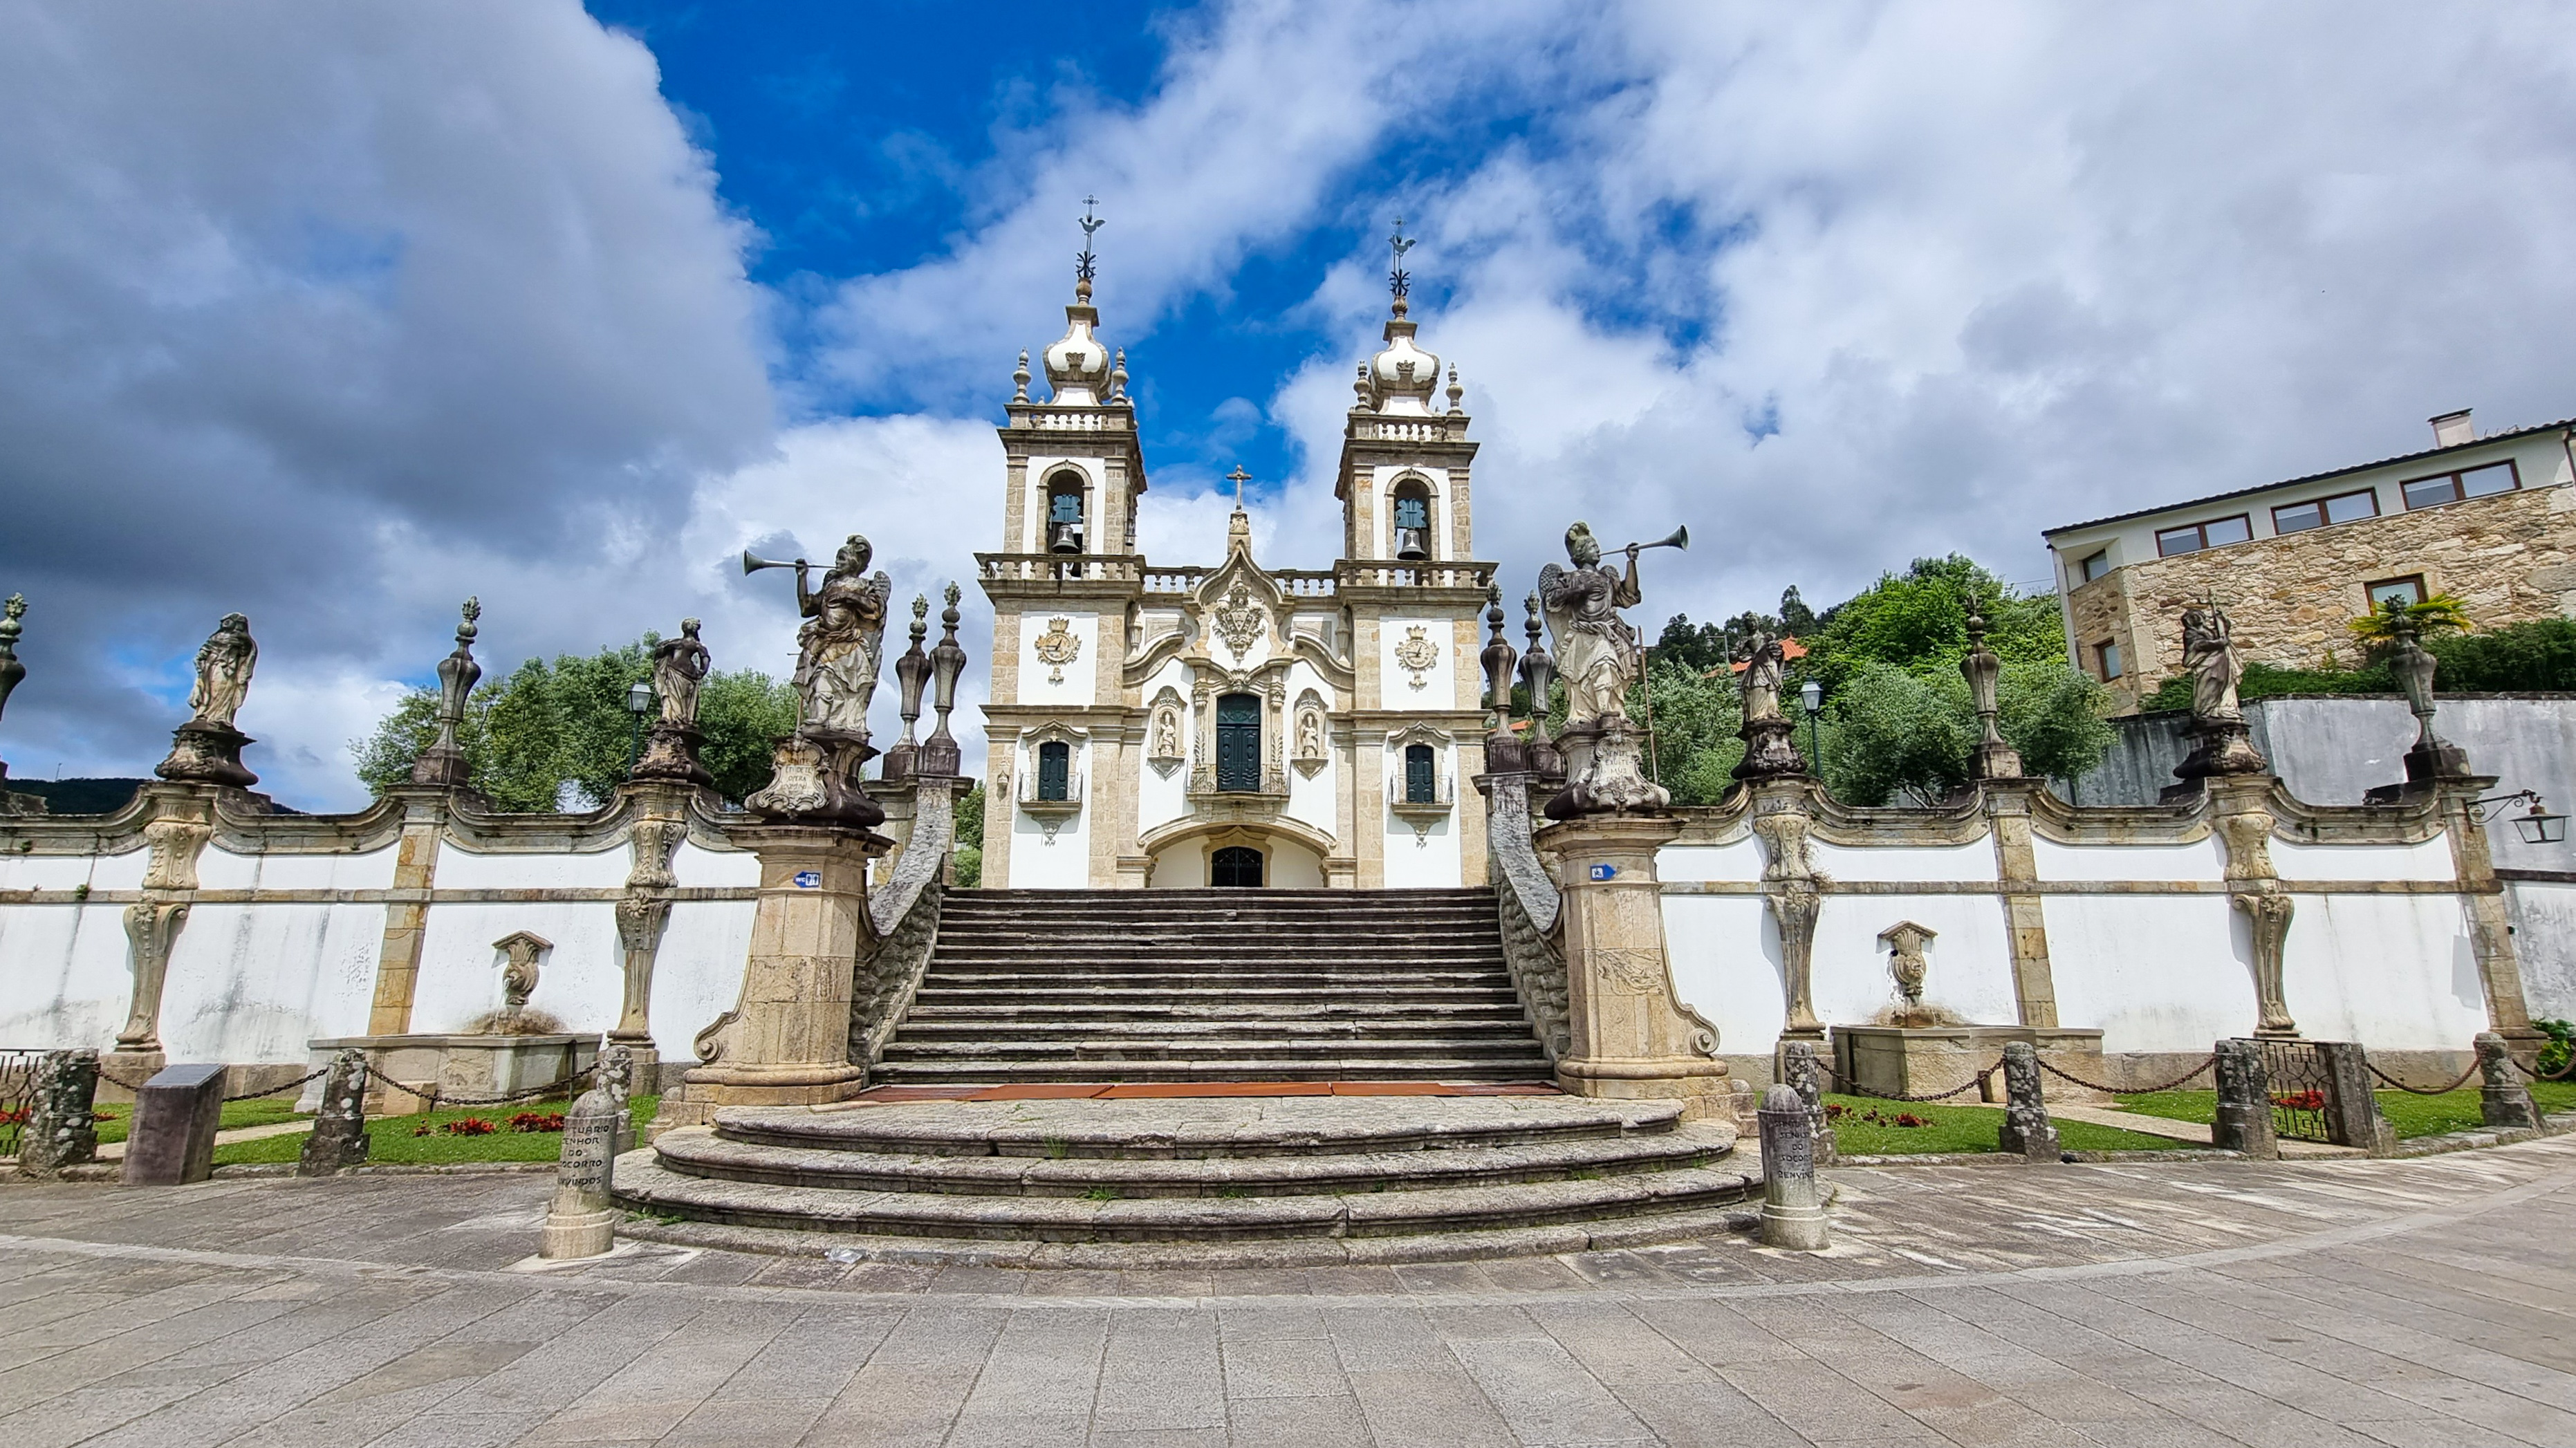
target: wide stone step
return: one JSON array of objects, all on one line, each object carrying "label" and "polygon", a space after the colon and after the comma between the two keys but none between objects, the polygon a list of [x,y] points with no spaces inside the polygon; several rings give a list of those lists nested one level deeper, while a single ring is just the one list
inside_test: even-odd
[{"label": "wide stone step", "polygon": [[1110,1006],[1079,992],[999,1003],[919,1001],[906,1018],[907,1026],[932,1022],[1039,1020],[1049,1022],[1159,1021],[1213,1023],[1240,1022],[1321,1022],[1383,1023],[1415,1029],[1424,1020],[1462,1025],[1487,1022],[1518,1026],[1525,1020],[1517,1004],[1507,999],[1477,1004],[1421,1000],[1325,1001],[1282,999],[1254,1004],[1220,997],[1195,1001],[1145,1000]]},{"label": "wide stone step", "polygon": [[1133,969],[1082,973],[1032,969],[954,970],[936,961],[925,974],[924,989],[952,986],[993,989],[1023,985],[1040,988],[1125,989],[1199,989],[1230,992],[1301,991],[1336,988],[1392,993],[1509,989],[1510,978],[1504,971],[1378,972],[1338,970],[1248,970],[1230,975]]},{"label": "wide stone step", "polygon": [[690,1176],[663,1168],[648,1151],[620,1158],[615,1173],[617,1201],[632,1210],[754,1227],[861,1232],[878,1235],[1055,1242],[1174,1242],[1394,1236],[1562,1224],[1697,1210],[1746,1201],[1755,1189],[1754,1179],[1721,1166],[1517,1184],[1360,1193],[1221,1197],[1086,1198],[965,1195],[784,1186]]},{"label": "wide stone step", "polygon": [[784,1187],[980,1196],[1122,1199],[1314,1195],[1506,1185],[1709,1167],[1729,1154],[1733,1135],[1694,1129],[1657,1134],[1500,1145],[1322,1155],[1184,1158],[981,1156],[900,1154],[773,1144],[695,1128],[666,1134],[657,1145],[661,1166],[678,1174]]},{"label": "wide stone step", "polygon": [[969,1033],[916,1038],[909,1032],[886,1048],[887,1060],[933,1060],[963,1055],[1009,1057],[1025,1061],[1129,1059],[1154,1060],[1256,1056],[1274,1058],[1321,1055],[1348,1060],[1405,1059],[1420,1057],[1483,1057],[1495,1054],[1537,1055],[1537,1046],[1524,1030],[1517,1036],[1470,1032],[1363,1038],[1336,1031],[1261,1035],[1231,1030],[1211,1033],[1147,1031],[1098,1035],[1076,1040],[999,1037]]},{"label": "wide stone step", "polygon": [[1381,1153],[1668,1136],[1680,1126],[1679,1102],[1544,1095],[1526,1096],[1405,1098],[1341,1097],[1232,1097],[1149,1100],[1043,1099],[1011,1102],[859,1103],[821,1107],[728,1107],[716,1113],[713,1131],[728,1139],[793,1147],[900,1155],[1130,1158],[1155,1160]]},{"label": "wide stone step", "polygon": [[1414,1081],[1466,1084],[1548,1083],[1554,1079],[1550,1068],[1534,1047],[1526,1059],[1432,1058],[1357,1060],[1308,1056],[1099,1061],[1057,1059],[1041,1062],[1004,1058],[984,1060],[908,1059],[891,1054],[872,1069],[872,1078],[887,1084],[944,1085],[1042,1083],[1110,1084],[1139,1083]]}]

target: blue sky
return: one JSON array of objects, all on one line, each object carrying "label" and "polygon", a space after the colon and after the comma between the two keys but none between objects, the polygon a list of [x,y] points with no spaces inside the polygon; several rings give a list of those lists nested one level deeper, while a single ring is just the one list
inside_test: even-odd
[{"label": "blue sky", "polygon": [[2576,268],[2576,61],[2554,6],[1871,4],[1740,6],[1693,0],[1227,0],[1156,8],[451,0],[434,6],[0,0],[0,584],[32,602],[0,753],[20,775],[142,773],[165,747],[184,661],[225,610],[248,612],[264,653],[244,722],[256,767],[293,803],[355,804],[346,746],[445,653],[459,600],[481,597],[486,665],[622,642],[698,615],[721,664],[784,670],[794,627],[782,584],[730,566],[745,545],[817,555],[863,530],[904,592],[934,592],[998,542],[999,414],[1014,357],[1059,335],[1083,197],[1100,197],[1103,335],[1127,349],[1153,477],[1139,542],[1156,559],[1205,560],[1222,546],[1226,471],[1249,468],[1261,556],[1285,566],[1327,563],[1338,531],[1330,481],[1353,365],[1378,345],[1390,220],[1407,217],[1423,345],[1459,367],[1476,428],[1476,545],[1517,593],[1578,516],[1608,537],[1692,529],[1693,550],[1651,573],[1646,622],[1768,605],[1790,583],[1822,605],[1919,556],[1965,551],[2019,581],[2045,576],[2040,528],[2421,448],[2429,415],[2470,406],[2486,430],[2576,414]]}]

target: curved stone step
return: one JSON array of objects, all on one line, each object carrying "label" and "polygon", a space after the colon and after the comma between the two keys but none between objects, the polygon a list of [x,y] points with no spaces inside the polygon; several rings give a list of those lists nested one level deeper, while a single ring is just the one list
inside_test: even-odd
[{"label": "curved stone step", "polygon": [[912,1063],[890,1058],[873,1072],[883,1085],[1131,1084],[1201,1084],[1245,1081],[1290,1082],[1415,1082],[1460,1085],[1552,1085],[1552,1068],[1535,1056],[1527,1063],[1466,1060],[1332,1063],[1298,1060],[1086,1062],[1029,1064],[1005,1061]]},{"label": "curved stone step", "polygon": [[1746,1201],[1757,1184],[1749,1174],[1713,1167],[1527,1183],[1349,1194],[1097,1199],[844,1190],[719,1180],[684,1175],[661,1166],[649,1150],[619,1158],[615,1172],[615,1199],[629,1210],[744,1226],[923,1237],[1052,1242],[1222,1242],[1290,1238],[1379,1237],[1536,1227],[1702,1210]]},{"label": "curved stone step", "polygon": [[791,1147],[896,1155],[997,1156],[1061,1159],[1090,1157],[1152,1160],[1387,1153],[1550,1144],[1615,1138],[1665,1140],[1681,1128],[1679,1102],[1542,1095],[1474,1098],[1207,1098],[1176,1100],[1057,1100],[722,1108],[715,1113],[713,1132],[729,1139]]}]

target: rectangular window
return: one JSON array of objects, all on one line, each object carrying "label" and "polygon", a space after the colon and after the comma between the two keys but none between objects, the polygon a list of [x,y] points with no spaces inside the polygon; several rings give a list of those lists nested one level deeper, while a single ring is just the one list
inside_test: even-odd
[{"label": "rectangular window", "polygon": [[2513,461],[2507,460],[2455,473],[2406,481],[2401,489],[2407,508],[2411,510],[2441,505],[2465,499],[2513,491],[2518,488],[2518,473]]},{"label": "rectangular window", "polygon": [[2273,508],[2275,533],[2285,534],[2374,517],[2378,514],[2375,491],[2365,490],[2320,500]]},{"label": "rectangular window", "polygon": [[2405,577],[2368,583],[2366,591],[2371,609],[2375,612],[2391,602],[2406,605],[2420,604],[2426,600],[2427,592],[2422,575],[2411,575]]},{"label": "rectangular window", "polygon": [[2236,515],[2203,523],[2159,530],[2156,536],[2160,556],[2173,556],[2246,541],[2251,537],[2249,515]]},{"label": "rectangular window", "polygon": [[2094,581],[2104,576],[2111,570],[2106,550],[2097,550],[2083,559],[2080,565],[2081,578],[2085,582]]},{"label": "rectangular window", "polygon": [[2123,669],[2119,645],[2111,640],[2096,644],[2095,649],[2100,677],[2106,683],[2122,677]]}]

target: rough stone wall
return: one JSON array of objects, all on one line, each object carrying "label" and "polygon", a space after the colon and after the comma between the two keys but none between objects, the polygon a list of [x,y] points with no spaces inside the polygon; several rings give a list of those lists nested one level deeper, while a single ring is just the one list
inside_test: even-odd
[{"label": "rough stone wall", "polygon": [[2228,607],[2245,658],[2284,667],[2352,666],[2358,656],[2346,624],[2367,610],[2366,584],[2420,572],[2429,591],[2457,596],[2480,628],[2576,613],[2576,486],[2540,487],[2124,566],[2069,593],[2067,601],[2087,672],[2097,665],[2091,648],[2105,638],[2120,642],[2128,677],[2113,686],[2123,712],[2180,666],[2180,616],[2190,603],[2214,591]]}]

